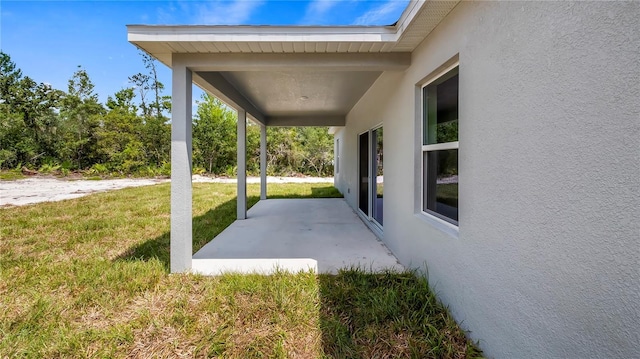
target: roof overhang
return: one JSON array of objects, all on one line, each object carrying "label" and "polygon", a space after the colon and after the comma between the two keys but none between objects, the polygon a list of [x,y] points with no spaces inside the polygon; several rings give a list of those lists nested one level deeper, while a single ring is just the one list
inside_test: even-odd
[{"label": "roof overhang", "polygon": [[412,52],[437,25],[457,5],[457,1],[411,1],[398,22],[392,26],[343,26],[337,27],[283,26],[162,26],[128,25],[128,41],[171,68],[177,62],[192,70],[194,83],[233,107],[245,109],[251,118],[263,124],[275,126],[306,125],[329,126],[342,126],[349,111],[384,71],[403,71],[410,66]]}]

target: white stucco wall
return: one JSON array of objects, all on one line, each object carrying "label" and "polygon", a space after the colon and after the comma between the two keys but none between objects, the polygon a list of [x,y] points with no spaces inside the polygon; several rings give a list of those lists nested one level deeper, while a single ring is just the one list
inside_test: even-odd
[{"label": "white stucco wall", "polygon": [[[347,116],[347,125],[335,134],[341,143],[341,167],[335,183],[350,204],[357,209],[357,134],[384,122],[385,164],[385,215],[384,240],[403,264],[420,267],[426,263],[432,287],[491,358],[637,358],[640,349],[640,54],[640,3],[519,3],[480,2],[459,4],[414,53],[411,68],[403,73],[384,73]],[[460,224],[457,238],[438,229],[414,211],[415,137],[415,85],[457,53],[460,61]]]}]

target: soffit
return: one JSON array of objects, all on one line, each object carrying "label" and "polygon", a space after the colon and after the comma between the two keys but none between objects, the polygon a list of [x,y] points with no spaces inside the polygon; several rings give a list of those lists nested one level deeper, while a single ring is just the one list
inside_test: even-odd
[{"label": "soffit", "polygon": [[128,25],[128,40],[170,67],[172,53],[190,54],[257,54],[274,53],[278,54],[293,53],[370,53],[391,52],[396,36],[395,27],[285,27],[263,26],[158,26]]},{"label": "soffit", "polygon": [[303,71],[277,71],[261,72],[247,71],[223,72],[222,74],[236,89],[242,93],[258,108],[264,113],[270,116],[292,116],[304,113],[311,116],[318,115],[346,115],[350,110],[381,74],[381,72],[371,71]]},{"label": "soffit", "polygon": [[[419,8],[414,10],[415,15],[405,29],[400,21],[398,24],[399,28],[399,37],[391,51],[398,52],[412,52],[426,37],[446,16],[460,1],[429,1],[421,4]],[[409,7],[406,13],[413,11]]]}]

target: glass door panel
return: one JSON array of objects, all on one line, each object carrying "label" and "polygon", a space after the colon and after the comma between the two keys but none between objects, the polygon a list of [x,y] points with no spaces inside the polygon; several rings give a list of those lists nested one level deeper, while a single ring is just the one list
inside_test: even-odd
[{"label": "glass door panel", "polygon": [[369,155],[369,133],[367,132],[359,135],[359,163],[358,167],[359,183],[359,200],[358,202],[359,208],[365,215],[369,216]]}]

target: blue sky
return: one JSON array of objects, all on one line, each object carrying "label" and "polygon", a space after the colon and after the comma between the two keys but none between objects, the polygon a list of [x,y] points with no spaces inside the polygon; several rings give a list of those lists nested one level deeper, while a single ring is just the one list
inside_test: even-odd
[{"label": "blue sky", "polygon": [[[194,1],[188,0],[166,1],[126,1],[122,0],[102,1],[90,1],[0,0],[0,49],[9,55],[25,75],[32,77],[36,82],[46,82],[61,90],[67,90],[67,82],[79,64],[88,72],[102,101],[122,88],[130,86],[126,78],[144,70],[138,50],[127,41],[126,24],[211,24],[276,25],[388,25],[397,21],[409,0],[230,0]],[[170,89],[170,70],[159,63],[161,81]]]}]

